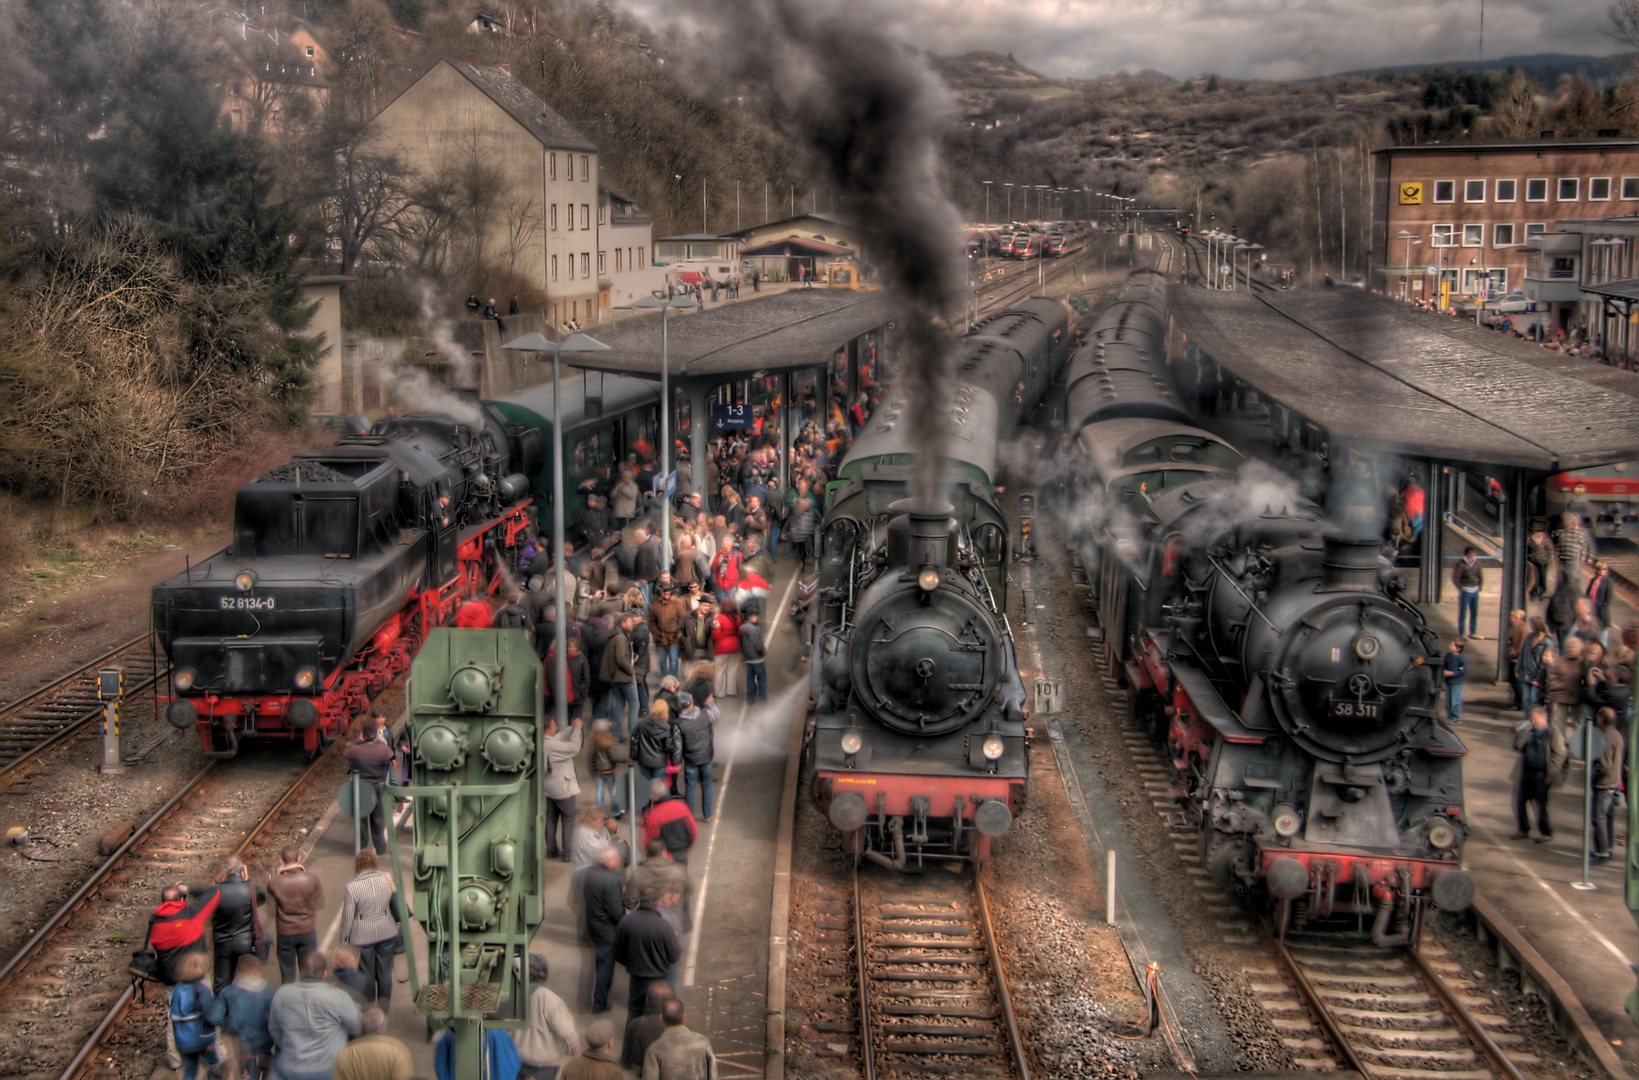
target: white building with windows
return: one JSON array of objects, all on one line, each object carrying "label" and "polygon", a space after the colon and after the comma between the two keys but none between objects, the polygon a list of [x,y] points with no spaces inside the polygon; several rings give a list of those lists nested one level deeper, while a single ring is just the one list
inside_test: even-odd
[{"label": "white building with windows", "polygon": [[605,185],[601,190],[598,215],[599,247],[597,272],[602,293],[603,318],[608,318],[609,309],[625,307],[637,298],[665,289],[665,270],[654,264],[654,248],[652,234],[653,218],[622,192]]}]

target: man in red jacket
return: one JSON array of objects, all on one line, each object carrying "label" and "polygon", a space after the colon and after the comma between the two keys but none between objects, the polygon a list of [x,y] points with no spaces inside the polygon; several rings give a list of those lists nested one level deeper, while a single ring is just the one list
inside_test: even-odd
[{"label": "man in red jacket", "polygon": [[455,628],[491,628],[493,624],[493,612],[487,600],[481,597],[475,597],[463,603],[457,611],[454,623]]},{"label": "man in red jacket", "polygon": [[644,843],[657,838],[662,840],[675,863],[686,866],[688,854],[698,836],[698,829],[687,803],[672,796],[670,787],[665,780],[657,778],[650,783],[651,800],[644,813]]},{"label": "man in red jacket", "polygon": [[207,952],[209,947],[204,939],[205,929],[221,898],[216,887],[203,888],[190,895],[188,887],[180,883],[163,890],[161,903],[151,913],[147,942],[154,947],[158,957],[160,981],[167,986],[175,986],[177,965],[183,955],[192,952]]}]

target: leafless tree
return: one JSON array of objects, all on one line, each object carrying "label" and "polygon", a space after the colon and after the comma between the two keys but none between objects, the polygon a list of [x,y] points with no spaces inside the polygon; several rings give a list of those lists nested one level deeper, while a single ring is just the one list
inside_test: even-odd
[{"label": "leafless tree", "polygon": [[384,256],[398,249],[402,233],[418,207],[410,171],[399,154],[379,149],[376,133],[366,125],[336,119],[328,129],[319,147],[333,169],[333,181],[322,194],[327,230],[339,247],[341,273],[350,275],[360,258],[373,251]]},{"label": "leafless tree", "polygon": [[1565,137],[1583,137],[1596,135],[1598,131],[1612,124],[1612,111],[1607,104],[1604,95],[1594,87],[1584,74],[1562,76],[1554,99],[1548,111],[1548,123],[1557,135]]},{"label": "leafless tree", "polygon": [[1537,86],[1516,69],[1510,73],[1493,98],[1492,112],[1486,123],[1486,133],[1492,137],[1508,139],[1533,137],[1540,133],[1542,122],[1542,110]]},{"label": "leafless tree", "polygon": [[539,199],[533,193],[521,192],[507,199],[504,208],[504,217],[506,229],[504,240],[506,250],[508,271],[518,273],[518,263],[523,254],[537,243],[542,233],[542,224]]}]

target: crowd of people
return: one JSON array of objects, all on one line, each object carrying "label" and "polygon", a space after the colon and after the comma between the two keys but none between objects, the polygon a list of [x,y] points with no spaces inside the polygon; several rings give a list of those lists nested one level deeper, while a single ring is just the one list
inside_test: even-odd
[{"label": "crowd of people", "polygon": [[[1605,343],[1595,339],[1583,322],[1566,329],[1548,327],[1539,317],[1522,322],[1511,314],[1500,312],[1488,312],[1481,315],[1481,325],[1514,339],[1528,341],[1556,353],[1590,360],[1628,371],[1639,370],[1639,357],[1615,348],[1607,349]],[[1455,318],[1459,313],[1455,307],[1441,308],[1437,299],[1420,297],[1411,301],[1412,305],[1426,311]]]},{"label": "crowd of people", "polygon": [[[1596,725],[1605,738],[1591,765],[1594,796],[1593,859],[1601,862],[1612,858],[1616,811],[1626,787],[1625,733],[1632,708],[1635,652],[1639,645],[1639,618],[1618,629],[1612,625],[1612,580],[1609,565],[1593,557],[1593,541],[1576,513],[1564,513],[1551,533],[1544,521],[1533,522],[1527,548],[1527,608],[1511,611],[1503,655],[1512,674],[1512,707],[1523,712],[1513,742],[1521,757],[1521,772],[1515,800],[1516,840],[1529,838],[1534,822],[1539,843],[1554,836],[1547,803],[1550,790],[1568,779],[1573,742],[1584,725]],[[1452,579],[1461,588],[1480,585],[1477,571],[1464,572],[1460,561]],[[1460,721],[1460,687],[1455,718]],[[1529,608],[1540,602],[1540,614]]]},{"label": "crowd of people", "polygon": [[[804,622],[826,485],[863,422],[864,403],[808,420],[790,448],[790,487],[783,487],[772,435],[716,439],[698,491],[686,453],[667,476],[642,451],[580,491],[586,507],[577,531],[565,542],[567,687],[557,685],[555,578],[550,537],[532,531],[523,542],[513,586],[496,599],[474,598],[457,610],[456,626],[525,629],[545,670],[547,762],[543,780],[548,856],[569,863],[569,902],[592,963],[578,1002],[596,1018],[579,1032],[542,954],[530,955],[529,1025],[513,1038],[519,1077],[608,1080],[633,1074],[654,1080],[716,1076],[710,1041],[688,1029],[674,990],[678,962],[693,928],[689,858],[703,824],[713,822],[717,725],[723,700],[742,697],[748,707],[768,698],[765,608],[781,547],[805,586],[790,615]],[[188,1080],[206,1074],[290,1080],[409,1080],[414,1071],[409,1050],[386,1032],[408,909],[379,860],[386,856],[395,780],[408,777],[408,739],[379,713],[359,724],[342,754],[376,799],[360,826],[367,840],[340,899],[339,945],[321,952],[317,927],[328,898],[293,846],[260,882],[236,858],[226,861],[210,884],[168,886],[150,917],[142,974],[165,989],[167,1058]],[[628,1022],[623,1033],[608,1018],[617,967],[626,970]],[[641,815],[641,849],[633,859],[619,824],[633,810]],[[663,551],[658,516],[671,513],[671,549]],[[576,764],[593,780],[592,800],[584,800]],[[571,721],[560,731],[555,712],[560,692]]]}]

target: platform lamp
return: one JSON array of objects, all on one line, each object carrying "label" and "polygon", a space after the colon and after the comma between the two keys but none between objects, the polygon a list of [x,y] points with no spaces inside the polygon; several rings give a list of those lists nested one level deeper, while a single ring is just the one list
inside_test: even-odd
[{"label": "platform lamp", "polygon": [[554,692],[555,715],[561,731],[568,729],[567,621],[564,546],[564,503],[562,411],[561,402],[561,354],[608,351],[610,346],[581,333],[573,333],[560,343],[551,342],[538,332],[531,332],[503,345],[504,349],[536,353],[548,352],[552,354],[553,376],[553,549],[555,578],[556,656],[553,674],[557,681]]},{"label": "platform lamp", "polygon": [[1243,242],[1242,247],[1247,253],[1247,268],[1246,272],[1247,282],[1247,291],[1251,292],[1251,267],[1253,263],[1253,257],[1252,252],[1256,251],[1265,250],[1263,245],[1251,242]]},{"label": "platform lamp", "polygon": [[[661,310],[661,324],[660,392],[661,396],[660,425],[662,498],[665,502],[665,478],[671,473],[668,464],[671,454],[669,375],[669,310],[693,308],[696,304],[682,297],[662,300],[652,294],[646,294],[623,306],[622,310]],[[662,550],[668,560],[671,556],[670,537],[670,524],[671,512],[669,504],[662,511]]]}]

